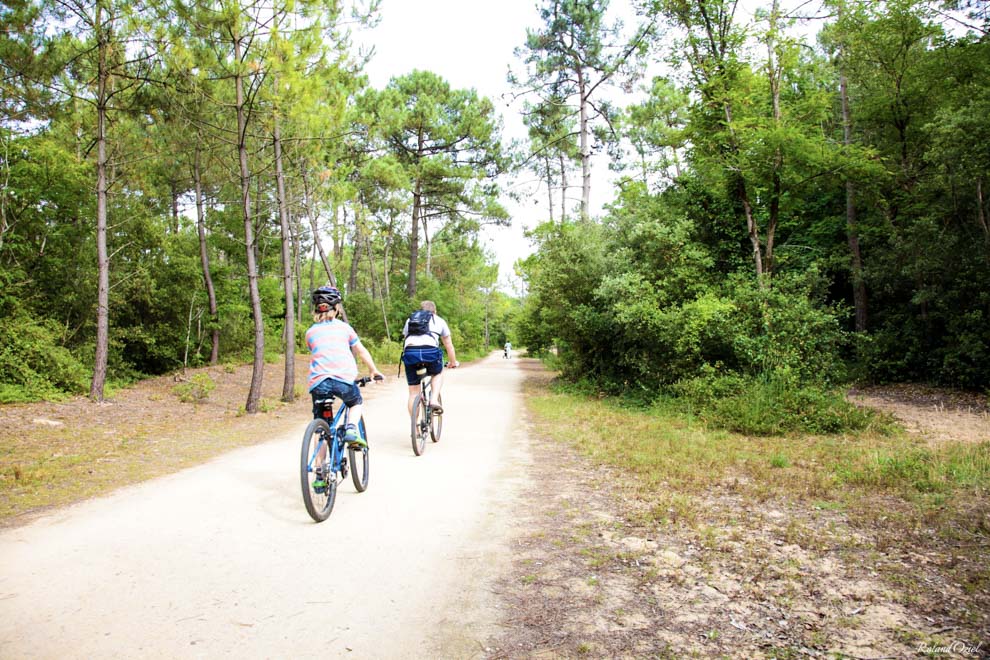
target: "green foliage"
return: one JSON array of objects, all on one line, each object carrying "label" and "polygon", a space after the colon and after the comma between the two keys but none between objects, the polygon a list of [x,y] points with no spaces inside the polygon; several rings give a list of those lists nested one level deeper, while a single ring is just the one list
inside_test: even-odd
[{"label": "green foliage", "polygon": [[955,444],[936,449],[920,447],[901,452],[875,451],[861,464],[842,471],[842,479],[847,483],[873,488],[896,488],[904,491],[924,494],[947,493],[957,488],[984,488],[990,480],[990,443],[985,442],[977,445]]},{"label": "green foliage", "polygon": [[885,427],[884,422],[871,411],[859,408],[845,400],[841,392],[816,385],[802,384],[783,374],[774,374],[767,377],[746,377],[735,375],[719,375],[710,369],[705,375],[677,382],[668,389],[676,398],[677,406],[687,406],[695,415],[716,427],[750,435],[778,435],[792,433],[832,434],[863,430],[868,428],[881,429]]},{"label": "green foliage", "polygon": [[183,403],[199,403],[204,401],[208,398],[210,393],[215,389],[216,384],[208,373],[197,373],[187,382],[181,383],[173,388],[173,392]]},{"label": "green foliage", "polygon": [[[384,371],[385,365],[397,364],[402,351],[402,344],[386,338],[377,341],[369,339],[362,339],[362,343],[372,356],[376,364]],[[359,370],[364,368],[359,364]]]},{"label": "green foliage", "polygon": [[88,385],[88,372],[71,351],[61,344],[61,330],[51,322],[38,322],[21,313],[10,316],[0,317],[0,403],[5,403],[57,398],[65,393],[78,394],[84,393]]}]

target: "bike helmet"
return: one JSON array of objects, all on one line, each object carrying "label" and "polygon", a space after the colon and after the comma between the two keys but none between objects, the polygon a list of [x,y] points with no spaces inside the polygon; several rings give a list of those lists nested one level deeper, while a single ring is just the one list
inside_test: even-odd
[{"label": "bike helmet", "polygon": [[336,288],[328,286],[322,286],[313,291],[312,296],[312,300],[316,312],[321,313],[328,311],[338,304],[342,302],[342,297],[340,291]]}]

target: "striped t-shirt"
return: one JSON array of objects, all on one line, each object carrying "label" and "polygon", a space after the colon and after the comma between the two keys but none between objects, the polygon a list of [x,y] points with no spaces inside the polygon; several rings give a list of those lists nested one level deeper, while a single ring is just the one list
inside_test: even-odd
[{"label": "striped t-shirt", "polygon": [[354,382],[358,375],[357,364],[351,349],[361,342],[351,325],[335,319],[311,325],[306,334],[306,341],[311,353],[308,384],[308,390],[312,390],[316,385],[328,377],[348,383]]}]

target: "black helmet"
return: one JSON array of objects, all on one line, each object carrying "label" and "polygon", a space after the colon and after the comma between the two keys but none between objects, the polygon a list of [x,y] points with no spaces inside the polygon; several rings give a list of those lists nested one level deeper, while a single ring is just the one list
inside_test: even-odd
[{"label": "black helmet", "polygon": [[338,304],[342,302],[342,297],[340,292],[337,288],[328,286],[322,286],[313,291],[312,296],[313,304],[316,312],[320,313],[328,311]]}]

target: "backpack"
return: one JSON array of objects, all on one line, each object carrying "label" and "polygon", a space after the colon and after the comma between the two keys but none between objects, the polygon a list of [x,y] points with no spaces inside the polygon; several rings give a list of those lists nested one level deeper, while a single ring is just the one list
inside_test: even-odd
[{"label": "backpack", "polygon": [[407,336],[431,334],[430,325],[433,315],[430,311],[420,309],[415,311],[409,316],[408,323],[408,329]]},{"label": "backpack", "polygon": [[[420,309],[415,311],[409,316],[408,321],[406,337],[417,335],[436,334],[430,330],[430,323],[433,317],[432,312]],[[405,348],[403,348],[402,356],[400,354],[398,376],[404,363],[403,357],[405,353]]]}]

